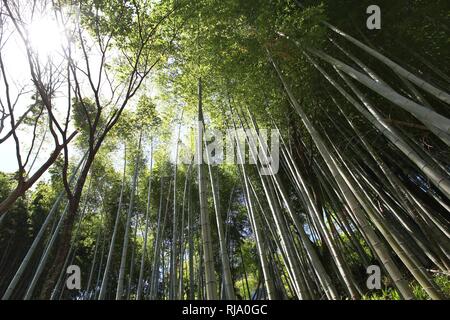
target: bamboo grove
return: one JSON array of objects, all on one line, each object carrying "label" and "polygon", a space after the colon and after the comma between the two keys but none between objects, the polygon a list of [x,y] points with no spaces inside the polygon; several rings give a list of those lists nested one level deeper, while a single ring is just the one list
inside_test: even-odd
[{"label": "bamboo grove", "polygon": [[[2,154],[0,163],[12,158],[16,169],[0,173],[0,296],[4,299],[151,300],[280,299],[449,299],[450,289],[450,53],[448,17],[449,1],[377,1],[383,12],[381,30],[368,30],[365,26],[367,1],[234,0],[34,1],[2,1],[0,49],[0,147],[10,144],[12,152]],[[65,27],[58,54],[43,58],[29,28],[39,15]],[[227,136],[234,152],[234,163],[215,163],[209,149],[208,128]],[[265,145],[261,133],[266,129],[276,130],[279,150],[279,168],[265,167],[269,156],[245,145],[252,141]],[[27,76],[15,74],[7,46],[20,46]],[[382,287],[373,291],[366,286],[368,266],[381,267]],[[81,288],[67,288],[68,267],[76,265],[81,269]]]}]

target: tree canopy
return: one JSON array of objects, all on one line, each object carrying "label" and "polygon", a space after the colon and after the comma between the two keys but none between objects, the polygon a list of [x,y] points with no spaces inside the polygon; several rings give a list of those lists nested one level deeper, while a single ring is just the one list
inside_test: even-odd
[{"label": "tree canopy", "polygon": [[[5,150],[0,163],[14,163],[15,170],[0,169],[0,296],[4,299],[133,299],[167,300],[218,299],[233,300],[286,299],[448,299],[450,295],[450,42],[448,22],[449,1],[377,1],[381,11],[381,30],[371,30],[366,27],[368,1],[244,0],[23,1],[0,1],[0,150]],[[32,26],[49,25],[58,32],[52,40],[32,35]],[[67,268],[74,265],[80,267],[81,287],[69,288]],[[369,269],[374,266],[380,270],[380,285],[371,280]],[[42,51],[39,41],[55,49]]]}]

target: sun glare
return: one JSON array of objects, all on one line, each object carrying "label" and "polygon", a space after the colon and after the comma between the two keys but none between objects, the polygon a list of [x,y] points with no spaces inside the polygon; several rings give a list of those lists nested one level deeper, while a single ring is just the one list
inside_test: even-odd
[{"label": "sun glare", "polygon": [[62,40],[62,31],[55,20],[47,17],[44,17],[31,23],[29,30],[29,37],[32,48],[41,56],[51,56],[61,48]]}]

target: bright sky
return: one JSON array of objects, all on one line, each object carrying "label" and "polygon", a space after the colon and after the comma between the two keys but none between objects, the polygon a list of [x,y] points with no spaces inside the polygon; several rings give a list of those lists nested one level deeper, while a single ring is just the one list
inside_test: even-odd
[{"label": "bright sky", "polygon": [[[14,114],[16,119],[20,117],[26,109],[34,101],[30,98],[34,92],[30,82],[31,77],[23,43],[18,34],[11,23],[7,23],[4,27],[2,34],[3,38],[2,43],[7,38],[6,42],[2,48],[1,53],[4,61],[7,77],[10,87],[12,100],[15,100],[19,92],[23,87],[24,93],[17,101]],[[60,29],[55,21],[47,17],[38,16],[31,24],[28,30],[32,46],[44,60],[48,57],[52,57],[57,54],[62,42],[60,34]],[[0,171],[9,172],[13,172],[18,169],[14,139],[10,138],[0,145]],[[28,128],[24,130],[22,126],[18,133],[18,136],[21,142],[22,157],[26,157],[27,151],[30,145],[32,135],[32,131]],[[41,161],[43,161],[51,150],[51,145],[44,142],[41,152],[42,156],[38,157],[33,168],[38,168]],[[1,76],[0,87],[0,97],[4,102],[6,98],[5,85]],[[5,127],[0,137],[10,130],[9,119],[5,122]],[[34,150],[36,150],[41,140],[38,140]],[[33,158],[35,153],[31,153]],[[42,131],[39,137],[42,137]]]},{"label": "bright sky", "polygon": [[[65,80],[65,65],[61,47],[64,43],[64,34],[63,27],[60,27],[51,14],[42,14],[35,17],[27,29],[33,50],[37,52],[43,66],[50,57],[56,67],[60,66],[62,71],[62,83],[52,102],[60,117],[65,116],[67,108],[67,85]],[[7,77],[11,87],[11,94],[14,100],[21,87],[25,84],[28,92],[19,98],[14,114],[17,120],[33,101],[31,97],[33,91],[30,72],[23,43],[11,22],[10,23],[4,26],[3,39],[10,36],[1,50],[6,69]],[[18,169],[14,140],[11,138],[0,145],[0,171],[13,172]],[[97,81],[100,57],[97,46],[93,46],[89,53],[89,60],[93,81]],[[39,168],[39,162],[43,163],[53,149],[53,140],[48,133],[33,169]],[[32,130],[18,132],[21,143],[22,157],[26,157],[32,136]],[[84,96],[92,96],[91,90],[86,77],[80,73],[81,90]],[[71,48],[74,59],[79,61],[78,64],[81,68],[85,68],[85,61],[81,59],[80,48]],[[100,90],[105,99],[109,97],[111,93],[105,76],[102,76],[103,81]],[[5,86],[0,76],[0,98],[6,102]],[[8,131],[10,127],[8,120],[2,133],[0,133],[0,138]],[[150,86],[152,90],[146,93],[152,96],[156,96],[155,86]],[[115,52],[111,51],[107,62],[111,63]],[[85,32],[84,36],[89,47],[91,39]],[[41,141],[38,139],[35,144],[35,151]]]},{"label": "bright sky", "polygon": [[[33,93],[30,73],[23,43],[13,25],[6,26],[3,35],[12,33],[1,51],[7,70],[6,70],[14,98],[22,85],[27,84],[29,92],[19,98],[14,114],[17,119],[33,101],[30,97]],[[58,64],[63,61],[61,46],[64,42],[63,30],[54,19],[53,15],[43,14],[34,19],[29,25],[28,31],[32,47],[39,55],[43,62],[49,57]],[[18,168],[14,140],[11,138],[0,145],[0,171],[7,172],[15,172]],[[64,116],[67,105],[67,86],[64,80],[53,101],[55,108],[59,110],[60,116]],[[32,172],[39,167],[53,149],[53,140],[48,132],[45,141],[34,166]],[[21,142],[22,158],[26,157],[32,138],[32,132],[30,128],[19,132],[19,138]],[[90,69],[96,71],[99,67],[100,55],[97,47],[93,46],[93,49],[89,52],[90,60]],[[115,169],[121,172],[123,161],[123,151],[121,145],[116,153],[111,156]],[[158,95],[158,91],[150,76],[146,86],[147,95],[154,97]],[[81,58],[80,49],[73,48],[72,52],[74,59],[79,61],[79,67],[85,68],[85,62]],[[92,96],[90,87],[85,77],[81,84],[83,95],[86,91],[85,96]],[[102,76],[105,89],[101,85],[101,93],[106,97],[110,94],[109,87],[105,76]],[[0,76],[0,98],[5,102],[5,86]],[[32,156],[31,163],[42,137],[43,132],[39,133]],[[176,143],[170,143],[170,154],[174,157]],[[11,128],[8,124],[0,135],[1,138]],[[134,101],[138,99],[138,94],[126,108],[132,109]],[[107,62],[111,63],[113,56],[117,53],[112,51]],[[173,134],[172,141],[176,142],[177,127]],[[85,38],[89,42],[94,40],[85,34]],[[94,83],[97,77],[93,74]],[[182,128],[181,136],[185,133]],[[48,176],[44,175],[44,179]]]}]

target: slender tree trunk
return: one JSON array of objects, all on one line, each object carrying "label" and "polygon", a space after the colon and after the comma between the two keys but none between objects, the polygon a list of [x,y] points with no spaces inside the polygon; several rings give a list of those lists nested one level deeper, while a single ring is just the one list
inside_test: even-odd
[{"label": "slender tree trunk", "polygon": [[41,275],[44,270],[50,252],[62,226],[68,210],[68,206],[67,204],[64,210],[61,215],[55,230],[52,235],[50,240],[45,250],[43,255],[40,260],[39,264],[35,272],[32,280],[29,286],[25,295],[24,300],[29,300],[32,296],[36,285]]},{"label": "slender tree trunk", "polygon": [[450,94],[443,91],[422,79],[409,72],[393,61],[380,53],[347,34],[327,22],[323,21],[324,24],[332,30],[346,39],[368,53],[373,57],[381,61],[388,66],[395,72],[401,75],[401,76],[417,85],[420,88],[428,92],[437,98],[449,104],[450,104]]},{"label": "slender tree trunk", "polygon": [[175,149],[174,170],[174,179],[173,210],[173,221],[172,236],[171,257],[170,264],[169,299],[178,299],[177,295],[178,291],[176,288],[177,284],[177,274],[176,270],[177,258],[178,229],[177,195],[177,185],[178,163],[178,153],[180,136],[181,126],[181,122],[183,118],[184,108],[181,113],[180,124],[178,129],[176,145]]},{"label": "slender tree trunk", "polygon": [[109,249],[108,255],[103,277],[99,295],[98,300],[105,300],[108,284],[109,272],[111,265],[114,253],[115,241],[120,220],[120,215],[122,204],[123,194],[125,186],[126,176],[126,143],[124,146],[124,162],[122,179],[119,200],[114,227]]},{"label": "slender tree trunk", "polygon": [[[259,219],[255,215],[255,211],[252,200],[249,186],[249,182],[244,164],[244,156],[242,153],[240,146],[240,142],[236,134],[237,129],[233,119],[234,130],[233,135],[233,141],[236,141],[238,163],[240,163],[241,172],[241,179],[243,182],[244,189],[245,201],[250,222],[251,222],[252,226],[253,233],[255,234],[258,256],[260,261],[265,288],[267,292],[268,299],[272,300],[276,298],[276,294],[275,287],[270,270],[269,270],[267,258],[265,254],[266,253],[265,248],[263,234],[260,226]],[[232,114],[232,110],[230,102],[228,102],[230,111]]]},{"label": "slender tree trunk", "polygon": [[[307,117],[294,97],[274,61],[271,60],[274,67],[287,93],[291,103],[300,116],[320,152],[339,187],[343,195],[350,207],[361,228],[371,243],[380,260],[390,275],[402,295],[406,299],[413,299],[414,297],[409,287],[402,274],[393,261],[388,251],[372,228],[367,220],[366,215],[358,200],[349,187],[342,173],[342,169],[339,168],[333,160],[328,150],[320,136]],[[269,53],[270,60],[271,58]]]},{"label": "slender tree trunk", "polygon": [[152,180],[153,164],[153,140],[151,146],[150,172],[148,180],[147,204],[146,210],[144,240],[143,244],[141,261],[140,268],[138,283],[136,300],[142,300],[143,277],[145,264],[145,260],[147,251],[148,229],[149,225],[150,207],[151,185]]},{"label": "slender tree trunk", "polygon": [[199,98],[198,111],[198,124],[197,151],[198,171],[200,211],[202,236],[206,284],[207,300],[213,300],[217,299],[216,284],[212,246],[210,219],[208,211],[207,200],[206,181],[205,170],[203,162],[203,122],[202,99],[202,83],[200,78],[198,84],[198,94]]},{"label": "slender tree trunk", "polygon": [[[51,209],[43,223],[30,248],[21,263],[18,269],[5,292],[1,300],[6,300],[10,299],[14,291],[22,277],[40,241],[44,235],[47,227],[50,222],[53,218],[57,211],[59,207],[60,203],[64,197],[64,191],[61,191],[57,197]],[[73,173],[70,179],[70,183],[74,183],[78,171],[81,167],[85,160],[86,154],[80,161]]]},{"label": "slender tree trunk", "polygon": [[188,250],[189,258],[189,299],[192,300],[195,298],[194,277],[194,250],[193,231],[192,210],[191,185],[189,183],[188,200],[188,238],[189,252]]},{"label": "slender tree trunk", "polygon": [[[205,152],[210,181],[212,190],[214,207],[216,219],[219,240],[220,252],[224,282],[224,287],[226,294],[226,298],[229,300],[236,300],[234,289],[231,273],[229,259],[225,239],[222,217],[220,211],[219,203],[216,186],[213,176],[212,171],[211,164],[211,160],[208,152]],[[205,149],[207,150],[205,140]],[[203,127],[204,129],[204,123],[202,123]]]},{"label": "slender tree trunk", "polygon": [[134,202],[136,187],[138,172],[140,151],[141,147],[142,132],[139,137],[138,149],[136,157],[131,191],[129,207],[128,208],[127,220],[125,226],[125,232],[122,250],[121,262],[120,267],[119,273],[118,284],[116,292],[116,300],[121,300],[123,296],[123,289],[125,273],[127,255],[129,239],[129,233],[132,213],[134,209]]},{"label": "slender tree trunk", "polygon": [[[161,188],[160,203],[158,215],[158,222],[156,228],[156,237],[154,246],[154,250],[155,256],[152,271],[150,299],[156,299],[158,294],[158,288],[160,271],[159,270],[162,241],[162,237],[164,236],[164,232],[167,218],[170,200],[172,181],[169,182],[168,193],[166,201],[166,207],[164,213],[164,219],[161,227],[161,219],[163,202],[163,192],[162,194],[163,186],[163,178],[161,178]],[[162,272],[163,276],[164,279],[164,272]]]}]

